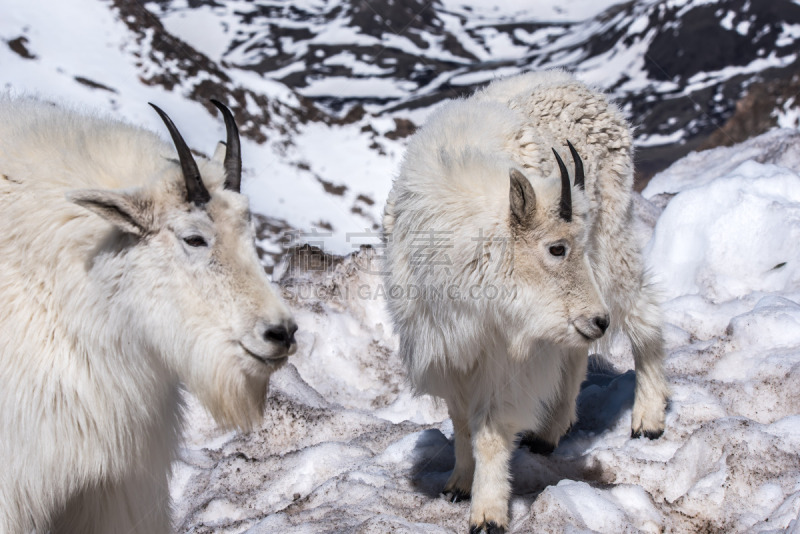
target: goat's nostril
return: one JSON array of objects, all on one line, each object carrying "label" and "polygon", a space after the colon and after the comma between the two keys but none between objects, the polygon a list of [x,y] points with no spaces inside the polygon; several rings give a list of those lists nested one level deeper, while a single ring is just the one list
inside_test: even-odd
[{"label": "goat's nostril", "polygon": [[594,319],[594,323],[604,334],[607,329],[609,325],[609,318],[606,314],[606,316],[596,316]]},{"label": "goat's nostril", "polygon": [[268,341],[280,344],[289,344],[290,337],[289,330],[285,326],[281,325],[276,325],[268,327],[264,334],[264,338]]},{"label": "goat's nostril", "polygon": [[295,343],[295,339],[294,335],[299,327],[293,322],[292,322],[287,325],[273,325],[267,328],[264,334],[264,339],[271,342],[283,345],[287,348],[289,348]]}]

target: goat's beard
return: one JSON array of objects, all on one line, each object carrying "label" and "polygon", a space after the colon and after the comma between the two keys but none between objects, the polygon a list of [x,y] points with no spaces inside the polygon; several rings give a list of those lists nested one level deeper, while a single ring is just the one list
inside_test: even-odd
[{"label": "goat's beard", "polygon": [[227,429],[233,428],[248,430],[259,424],[262,418],[271,375],[280,366],[262,362],[244,353],[235,344],[207,332],[205,336],[198,336],[187,360],[181,363],[178,373],[189,391],[198,398],[220,426]]},{"label": "goat's beard", "polygon": [[217,358],[217,363],[213,371],[205,374],[202,383],[190,388],[222,428],[235,428],[246,431],[253,428],[262,420],[272,370],[265,369],[257,374],[251,374],[245,371],[239,362],[226,360],[235,360],[239,356],[230,356],[226,358]]}]

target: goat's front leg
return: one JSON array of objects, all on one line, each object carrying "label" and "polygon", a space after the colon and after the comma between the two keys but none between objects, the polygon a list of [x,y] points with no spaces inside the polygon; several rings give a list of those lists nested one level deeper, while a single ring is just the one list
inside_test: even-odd
[{"label": "goat's front leg", "polygon": [[644,436],[651,439],[659,438],[663,433],[665,426],[665,411],[669,394],[669,388],[664,376],[663,363],[664,357],[661,314],[653,290],[645,286],[639,292],[635,305],[625,320],[624,327],[631,342],[635,365],[636,381],[635,397],[632,413],[631,436],[636,437]]},{"label": "goat's front leg", "polygon": [[470,534],[484,533],[491,534],[504,534],[508,526],[508,507],[511,490],[509,475],[509,463],[513,448],[513,432],[493,426],[490,421],[480,421],[473,430],[473,449],[475,457],[475,473],[472,490],[472,500],[470,514]]},{"label": "goat's front leg", "polygon": [[586,378],[588,359],[588,350],[571,348],[566,350],[563,358],[560,384],[555,397],[550,403],[550,408],[547,421],[539,431],[524,432],[519,445],[526,447],[533,453],[546,455],[553,452],[561,439],[577,421],[576,402],[582,383]]},{"label": "goat's front leg", "polygon": [[161,473],[152,472],[130,477],[122,482],[104,484],[79,492],[69,501],[64,509],[54,520],[51,530],[52,534],[80,533],[85,534],[168,534],[172,532],[170,516],[170,501],[166,475],[167,469],[165,465]]},{"label": "goat's front leg", "polygon": [[444,488],[443,492],[453,503],[470,498],[475,465],[472,449],[471,436],[468,420],[462,412],[457,409],[457,403],[448,402],[448,411],[453,422],[455,449],[455,464],[453,472]]}]

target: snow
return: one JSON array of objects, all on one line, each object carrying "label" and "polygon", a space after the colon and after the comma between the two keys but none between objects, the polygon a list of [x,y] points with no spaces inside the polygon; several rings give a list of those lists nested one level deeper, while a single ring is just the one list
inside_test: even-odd
[{"label": "snow", "polygon": [[[360,130],[360,125],[330,126],[320,123],[310,123],[294,136],[292,144],[279,159],[270,147],[248,142],[243,142],[243,159],[259,171],[244,178],[243,189],[250,197],[252,210],[290,221],[293,227],[303,230],[297,234],[301,243],[315,241],[316,245],[331,253],[348,254],[359,247],[352,242],[353,235],[367,233],[372,237],[358,244],[375,244],[380,240],[377,231],[385,200],[391,186],[391,178],[402,154],[401,142],[382,138],[383,154],[368,148],[373,141],[369,134]],[[327,193],[326,188],[342,188],[340,193]],[[356,204],[363,215],[352,211]]]},{"label": "snow", "polygon": [[232,20],[226,17],[225,10],[212,6],[202,5],[195,9],[188,9],[188,2],[177,2],[171,6],[171,10],[160,14],[159,20],[171,34],[178,36],[183,40],[197,45],[197,50],[216,60],[222,59],[230,44],[230,37],[225,30],[232,26]]},{"label": "snow", "polygon": [[721,80],[742,74],[760,72],[772,67],[784,67],[794,62],[797,58],[797,54],[788,55],[783,57],[779,57],[772,51],[769,56],[764,58],[758,58],[743,66],[728,66],[716,71],[705,71],[697,73],[688,80],[688,84],[684,87],[683,92],[687,94],[715,85]]},{"label": "snow", "polygon": [[778,127],[800,129],[800,107],[794,106],[795,102],[795,97],[789,97],[777,114],[777,123]]},{"label": "snow", "polygon": [[782,26],[782,30],[780,35],[776,41],[776,46],[786,46],[792,43],[795,38],[800,37],[800,25],[791,25],[783,22]]},{"label": "snow", "polygon": [[736,11],[728,11],[723,19],[722,18],[719,25],[729,31],[733,29],[733,22],[736,16]]},{"label": "snow", "polygon": [[646,135],[639,138],[636,143],[637,147],[657,146],[676,143],[680,142],[683,138],[685,134],[682,130],[677,130],[669,134],[656,134]]},{"label": "snow", "polygon": [[348,51],[344,51],[336,55],[329,57],[322,63],[329,66],[344,66],[350,68],[352,74],[361,76],[389,74],[392,69],[385,69],[373,64],[369,64],[358,59],[356,55]]},{"label": "snow", "polygon": [[[641,220],[643,239],[651,235],[645,257],[660,281],[665,319],[666,367],[672,391],[665,434],[658,440],[630,439],[630,413],[635,382],[629,348],[618,341],[614,353],[591,356],[589,375],[578,400],[579,422],[549,458],[518,450],[512,460],[511,532],[783,532],[800,524],[800,402],[794,393],[800,388],[800,174],[796,152],[798,131],[775,130],[739,146],[692,154],[657,177],[637,202],[637,213],[654,214],[651,227]],[[300,352],[274,378],[263,428],[249,434],[223,434],[216,430],[196,403],[191,404],[187,437],[172,487],[181,532],[389,532],[426,533],[465,532],[469,503],[451,503],[438,495],[453,466],[452,424],[442,403],[411,395],[396,354],[396,341],[380,295],[380,251],[365,250],[344,260],[333,273],[280,271],[300,325]]]},{"label": "snow", "polygon": [[[93,95],[95,102],[99,96],[96,91],[90,96],[86,88],[75,80],[75,75],[90,79],[102,79],[104,84],[112,89],[117,90],[135,81],[139,85],[133,66],[117,62],[113,64],[105,50],[124,46],[126,32],[122,23],[114,18],[106,8],[90,0],[78,0],[72,3],[41,3],[16,0],[7,0],[3,6],[3,15],[0,19],[0,38],[6,42],[21,36],[27,39],[27,47],[36,59],[22,59],[5,46],[0,47],[0,61],[4,66],[4,72],[13,74],[13,78],[5,74],[0,79],[0,88],[18,93],[45,91],[49,88],[58,88],[56,93],[59,100],[89,104]],[[63,20],[72,19],[71,14],[77,10],[86,15],[75,19],[73,24],[63,24]],[[104,91],[101,95],[112,101],[117,101],[116,95]],[[49,16],[44,18],[37,15],[45,10]],[[70,47],[64,47],[63,42],[70,42]],[[103,28],[99,33],[95,28]],[[101,72],[104,76],[96,77]],[[76,57],[82,60],[74,61]]]},{"label": "snow", "polygon": [[457,75],[450,79],[450,83],[457,85],[465,85],[481,83],[487,83],[496,78],[500,78],[520,73],[518,67],[504,67],[496,70],[492,72],[480,71]]},{"label": "snow", "polygon": [[534,3],[529,0],[507,0],[501,3],[490,3],[480,0],[442,0],[445,9],[452,12],[476,16],[482,19],[497,20],[564,22],[572,22],[584,20],[594,17],[613,6],[622,3],[622,0],[539,0]]},{"label": "snow", "polygon": [[390,79],[374,78],[355,79],[342,76],[328,76],[323,78],[310,80],[309,86],[302,90],[303,95],[308,97],[333,96],[339,98],[368,97],[374,95],[385,95],[385,98],[395,98],[403,96],[408,92],[401,86],[406,85],[415,85],[411,82],[402,82]]}]

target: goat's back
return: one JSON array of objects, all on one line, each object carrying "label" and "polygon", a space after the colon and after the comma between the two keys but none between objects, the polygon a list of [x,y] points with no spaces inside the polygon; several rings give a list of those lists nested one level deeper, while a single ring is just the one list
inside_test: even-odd
[{"label": "goat's back", "polygon": [[569,73],[557,70],[529,73],[496,81],[477,93],[473,99],[479,102],[496,102],[504,105],[518,114],[524,125],[506,149],[514,161],[521,166],[529,177],[557,175],[551,147],[556,148],[567,158],[566,141],[572,142],[583,160],[586,174],[586,190],[594,213],[596,226],[615,234],[629,223],[633,179],[632,140],[628,123],[621,112],[604,94],[577,80]]},{"label": "goat's back", "polygon": [[138,185],[151,178],[164,162],[153,156],[173,157],[174,152],[155,134],[141,128],[97,115],[78,112],[32,98],[14,98],[0,96],[0,172],[4,177],[0,186],[1,191],[9,181],[29,187],[64,189],[89,188],[120,188]]}]

